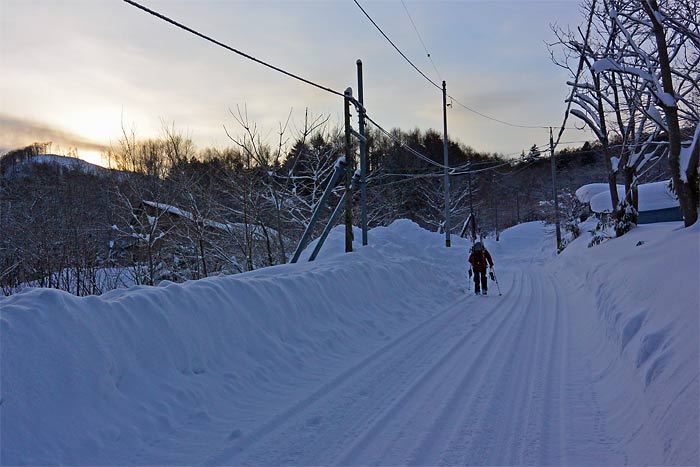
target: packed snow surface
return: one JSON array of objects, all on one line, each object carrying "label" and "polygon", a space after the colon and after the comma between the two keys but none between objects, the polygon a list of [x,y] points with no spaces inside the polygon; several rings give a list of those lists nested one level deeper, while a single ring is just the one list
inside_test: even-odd
[{"label": "packed snow surface", "polygon": [[[679,202],[673,193],[669,190],[669,180],[638,185],[639,207],[639,211],[647,211],[671,208],[679,206]],[[580,202],[589,203],[593,212],[608,212],[612,211],[612,203],[608,184],[602,183],[596,183],[583,186],[576,191],[576,195]],[[625,189],[624,185],[617,185],[618,196],[621,201],[625,196]]]},{"label": "packed snow surface", "polygon": [[370,231],[369,246],[344,255],[342,227],[334,230],[317,262],[280,266],[234,276],[114,291],[98,297],[78,298],[56,290],[31,290],[0,300],[2,387],[0,403],[1,464],[138,465],[458,465],[697,465],[698,451],[698,326],[698,228],[675,223],[637,227],[625,236],[588,249],[588,237],[573,242],[558,258],[550,230],[541,223],[524,224],[503,232],[500,242],[486,241],[496,263],[502,297],[492,282],[487,297],[470,295],[466,273],[467,241],[456,238],[447,250],[443,238],[406,220]]}]

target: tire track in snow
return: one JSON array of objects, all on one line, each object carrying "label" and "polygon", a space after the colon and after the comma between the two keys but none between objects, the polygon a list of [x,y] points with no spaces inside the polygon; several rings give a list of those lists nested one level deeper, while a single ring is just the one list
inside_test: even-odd
[{"label": "tire track in snow", "polygon": [[569,307],[561,308],[562,301],[561,296],[562,292],[550,275],[550,280],[555,290],[556,296],[556,310],[560,310],[560,315],[561,323],[558,335],[562,340],[559,350],[561,355],[559,372],[562,377],[559,387],[559,403],[558,408],[561,424],[559,431],[560,464],[565,465],[569,463],[567,436],[567,431],[571,425],[568,422],[569,413],[566,406],[569,384],[569,380],[567,372],[571,366],[569,364],[570,346],[569,311]]},{"label": "tire track in snow", "polygon": [[[499,356],[499,347],[522,320],[521,314],[516,311],[521,305],[521,300],[525,287],[519,287],[517,296],[513,298],[505,312],[506,317],[509,322],[507,327],[501,325],[507,321],[502,321],[500,326],[495,327],[486,340],[472,353],[473,357],[469,365],[465,365],[465,372],[460,375],[457,385],[446,398],[447,401],[433,420],[427,433],[422,437],[422,441],[412,453],[406,463],[413,465],[435,464],[443,458],[448,448],[452,445],[455,434],[460,432],[466,420],[472,420],[480,411],[475,407],[480,407],[489,390],[491,381],[489,377],[492,366]],[[530,278],[521,273],[522,283],[530,282]],[[471,418],[467,413],[473,410]]]},{"label": "tire track in snow", "polygon": [[[564,428],[563,392],[562,387],[565,383],[565,376],[563,351],[566,344],[566,339],[562,339],[562,334],[566,337],[566,328],[562,329],[563,316],[567,311],[562,308],[560,295],[555,283],[549,275],[543,272],[542,276],[546,276],[547,284],[554,292],[554,306],[552,310],[554,317],[548,354],[549,361],[547,366],[546,383],[544,398],[545,403],[540,422],[540,431],[545,442],[541,444],[538,461],[539,465],[563,465],[565,461],[566,438]],[[558,447],[557,452],[552,454],[549,448],[554,445]],[[534,458],[526,460],[533,462]]]},{"label": "tire track in snow", "polygon": [[461,426],[453,435],[440,463],[456,464],[500,465],[508,462],[504,457],[514,439],[506,439],[505,429],[514,424],[512,411],[518,407],[518,397],[533,397],[518,389],[527,385],[522,383],[523,378],[527,378],[526,372],[531,370],[532,354],[526,351],[530,347],[525,340],[536,322],[531,310],[539,310],[542,306],[542,298],[541,289],[534,284],[534,276],[530,270],[527,283],[523,285],[523,289],[527,289],[527,301],[518,307],[518,324],[503,338],[507,346],[497,353],[495,362],[490,366],[488,375],[479,391],[479,395],[469,414],[465,414],[461,421]]},{"label": "tire track in snow", "polygon": [[[268,421],[248,435],[241,438],[236,443],[225,448],[204,462],[208,465],[219,465],[223,463],[229,463],[240,455],[247,455],[247,451],[259,442],[264,440],[286,423],[290,421],[324,399],[328,399],[335,390],[352,380],[385,362],[381,357],[397,353],[397,359],[402,359],[406,356],[404,352],[407,347],[415,353],[421,349],[420,345],[431,342],[434,329],[430,333],[430,327],[444,320],[437,328],[441,332],[453,324],[453,320],[461,316],[468,324],[474,317],[466,316],[463,309],[454,310],[466,304],[458,302],[415,326],[349,368],[304,399],[298,402],[281,414]],[[391,368],[384,374],[391,375]]]},{"label": "tire track in snow", "polygon": [[510,465],[523,465],[523,452],[527,445],[527,434],[529,430],[530,421],[533,415],[534,408],[541,399],[538,395],[535,389],[538,382],[537,373],[531,370],[536,367],[541,355],[545,340],[542,335],[543,322],[546,314],[543,307],[539,305],[537,312],[537,320],[535,324],[534,349],[528,364],[528,372],[526,378],[527,381],[526,390],[521,392],[520,401],[518,405],[518,416],[515,420],[515,423],[510,423],[509,438],[513,441],[506,447],[508,448],[504,453],[504,458],[509,460]]},{"label": "tire track in snow", "polygon": [[[586,350],[572,332],[581,318],[567,316],[570,309],[579,309],[582,304],[570,307],[566,296],[542,264],[514,261],[510,276],[513,294],[496,300],[476,298],[456,303],[412,328],[339,374],[320,388],[206,461],[212,464],[265,464],[269,465],[350,464],[380,465],[472,464],[487,465],[564,464],[572,460],[589,459],[607,463],[613,459],[625,460],[624,452],[615,450],[616,441],[606,435],[606,415],[598,404]],[[583,414],[587,418],[582,421],[575,419]]]},{"label": "tire track in snow", "polygon": [[[561,454],[556,461],[547,460],[547,449],[553,443],[561,448],[560,417],[560,399],[562,375],[558,373],[562,366],[556,367],[556,363],[562,361],[559,347],[562,345],[560,317],[562,311],[558,295],[548,276],[539,282],[542,297],[544,297],[543,304],[550,304],[542,312],[550,319],[541,325],[544,329],[536,371],[536,383],[531,395],[532,405],[526,424],[522,430],[524,437],[517,463],[524,464],[531,464],[552,463],[558,466],[561,462]],[[538,277],[545,277],[544,271],[538,269]],[[553,401],[553,391],[558,397]],[[512,457],[511,462],[516,463]]]},{"label": "tire track in snow", "polygon": [[[384,464],[397,462],[397,456],[403,452],[390,452],[393,446],[398,446],[399,451],[404,450],[404,444],[398,442],[400,436],[392,440],[381,439],[379,435],[384,432],[397,432],[401,435],[407,432],[406,427],[419,427],[426,423],[426,417],[431,416],[430,410],[435,408],[437,392],[450,385],[449,375],[461,370],[458,384],[445,399],[452,400],[455,393],[459,391],[465,379],[473,375],[473,367],[478,358],[470,364],[464,361],[464,355],[460,352],[469,344],[473,344],[473,334],[477,331],[486,331],[490,333],[477,353],[481,356],[489,348],[504,323],[513,319],[511,312],[517,302],[517,298],[508,310],[491,309],[488,316],[501,314],[502,318],[489,330],[480,327],[476,327],[443,355],[402,397],[396,400],[388,410],[378,416],[373,424],[347,449],[338,462],[341,466],[358,463]],[[413,412],[405,413],[407,406],[414,407],[419,406],[420,410]],[[416,404],[416,399],[421,400],[420,404]],[[391,425],[392,430],[386,430]],[[409,444],[415,444],[415,439]]]},{"label": "tire track in snow", "polygon": [[[347,382],[346,387],[340,388],[316,406],[312,412],[326,416],[328,420],[323,433],[313,433],[309,436],[301,420],[291,421],[292,427],[285,427],[275,436],[284,446],[276,452],[244,456],[243,460],[250,458],[251,462],[274,464],[287,463],[305,464],[337,462],[338,456],[345,449],[347,440],[361,437],[372,425],[375,419],[390,410],[398,398],[404,398],[406,392],[426,381],[440,381],[440,378],[433,378],[435,368],[442,368],[434,362],[451,353],[453,349],[468,340],[464,333],[458,335],[457,343],[445,335],[445,331],[464,326],[454,322],[448,322],[442,329],[425,328],[424,344],[428,347],[405,346],[395,355],[381,355],[376,367]],[[492,308],[479,310],[484,315],[478,323],[472,325],[472,329],[481,329],[482,324],[495,318]],[[277,446],[276,443],[265,442],[261,448],[267,450],[270,445]],[[464,317],[463,312],[458,312],[457,317]],[[318,446],[324,446],[319,452]]]}]

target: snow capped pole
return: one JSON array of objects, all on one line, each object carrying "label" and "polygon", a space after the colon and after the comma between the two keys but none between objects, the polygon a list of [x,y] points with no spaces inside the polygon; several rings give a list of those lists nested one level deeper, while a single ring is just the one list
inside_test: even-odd
[{"label": "snow capped pole", "polygon": [[446,110],[447,106],[446,96],[446,83],[443,79],[442,85],[443,103],[443,123],[444,135],[443,139],[444,179],[445,215],[445,243],[447,248],[451,248],[450,231],[450,184],[448,168],[448,146],[447,123],[447,114]]},{"label": "snow capped pole", "polygon": [[559,210],[558,199],[558,193],[556,177],[556,166],[554,145],[552,129],[550,126],[550,154],[551,164],[553,197],[555,209],[555,222],[556,230],[557,252],[561,249],[561,234]]},{"label": "snow capped pole", "polygon": [[352,252],[353,231],[352,230],[352,190],[351,183],[354,170],[354,166],[353,162],[354,158],[352,153],[351,138],[350,107],[352,96],[352,88],[347,88],[344,94],[344,108],[345,130],[346,169],[345,178],[345,252]]},{"label": "snow capped pole", "polygon": [[366,184],[366,172],[367,168],[366,151],[365,128],[365,113],[363,97],[363,85],[362,62],[359,58],[356,62],[357,67],[358,87],[358,98],[360,106],[358,111],[359,129],[360,138],[359,139],[360,163],[360,179],[361,201],[361,216],[362,238],[362,245],[366,246],[368,242],[367,201]]}]

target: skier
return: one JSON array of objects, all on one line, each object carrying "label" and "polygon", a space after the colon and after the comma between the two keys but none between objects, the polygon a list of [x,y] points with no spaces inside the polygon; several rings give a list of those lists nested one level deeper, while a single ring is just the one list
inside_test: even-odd
[{"label": "skier", "polygon": [[488,286],[487,285],[487,277],[486,273],[487,269],[487,263],[493,269],[494,263],[490,254],[481,242],[475,242],[468,260],[474,273],[475,292],[478,296],[481,288],[483,295],[487,295]]}]

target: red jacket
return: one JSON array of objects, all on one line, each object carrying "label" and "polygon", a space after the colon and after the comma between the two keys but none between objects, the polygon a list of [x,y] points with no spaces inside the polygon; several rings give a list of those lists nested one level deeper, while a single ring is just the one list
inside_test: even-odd
[{"label": "red jacket", "polygon": [[486,270],[487,266],[487,261],[490,266],[494,264],[490,254],[486,249],[479,251],[473,251],[470,255],[468,260],[471,265],[474,271],[482,271]]}]

